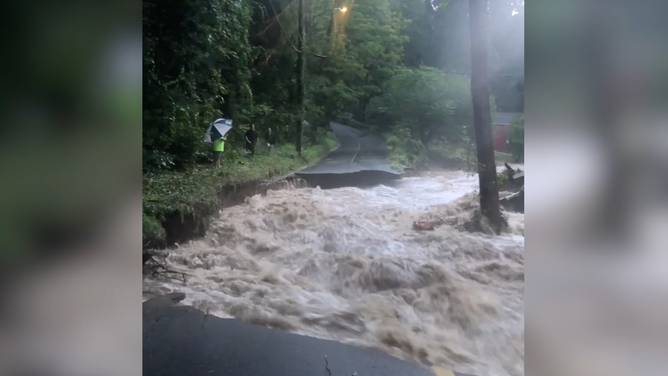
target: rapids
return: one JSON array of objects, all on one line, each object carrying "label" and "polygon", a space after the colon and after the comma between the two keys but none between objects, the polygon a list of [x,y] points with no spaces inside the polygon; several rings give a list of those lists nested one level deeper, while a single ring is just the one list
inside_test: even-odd
[{"label": "rapids", "polygon": [[524,214],[509,214],[509,233],[500,236],[466,233],[447,225],[428,232],[415,232],[411,222],[429,215],[465,216],[474,198],[472,192],[477,188],[477,176],[451,172],[429,172],[419,177],[405,178],[393,186],[379,186],[367,189],[347,188],[324,190],[317,188],[271,191],[265,196],[252,196],[243,204],[221,211],[204,239],[190,242],[170,251],[167,261],[170,268],[185,272],[188,276],[186,285],[178,281],[144,280],[144,290],[149,293],[186,292],[184,303],[220,317],[231,317],[315,337],[331,339],[355,345],[376,348],[401,358],[483,376],[524,375]]}]

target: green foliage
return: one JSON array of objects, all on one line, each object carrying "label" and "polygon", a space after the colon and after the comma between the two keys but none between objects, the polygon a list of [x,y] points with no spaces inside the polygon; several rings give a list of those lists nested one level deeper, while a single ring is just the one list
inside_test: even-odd
[{"label": "green foliage", "polygon": [[[401,68],[385,85],[382,96],[374,99],[370,106],[370,122],[377,131],[386,131],[388,125],[399,124],[391,130],[392,136],[387,139],[392,142],[394,136],[420,142],[422,147],[402,147],[394,149],[402,151],[398,154],[399,164],[408,165],[414,167],[423,166],[427,155],[434,156],[450,165],[473,170],[476,162],[473,140],[473,116],[470,88],[470,79],[465,76],[445,73],[435,68]],[[412,158],[407,160],[403,153],[414,153]],[[494,98],[490,98],[492,108],[494,108]],[[403,134],[397,134],[399,128]]]},{"label": "green foliage", "polygon": [[309,59],[307,74],[307,94],[313,107],[319,108],[324,119],[318,121],[314,119],[308,121],[324,124],[333,117],[349,114],[358,121],[365,122],[367,107],[371,99],[381,94],[382,88],[387,80],[394,75],[401,62],[403,55],[403,45],[408,38],[402,33],[407,25],[406,20],[398,13],[392,11],[388,0],[358,0],[349,5],[350,11],[344,14],[335,13],[330,16],[332,4],[328,1],[317,2],[313,13],[328,14],[313,21],[307,42],[310,50],[322,55],[327,55],[327,59]]},{"label": "green foliage", "polygon": [[523,161],[524,155],[524,114],[519,119],[512,123],[509,128],[509,134],[508,138],[510,151],[513,156],[516,162]]},{"label": "green foliage", "polygon": [[427,149],[423,143],[411,137],[411,127],[404,124],[397,124],[391,132],[385,135],[386,142],[390,151],[390,160],[394,168],[400,171],[409,168],[419,168],[424,166],[427,160]]},{"label": "green foliage", "polygon": [[144,89],[143,144],[144,170],[183,168],[195,161],[197,153],[207,146],[201,143],[204,131],[210,122],[224,114],[231,115],[235,112],[234,104],[242,103],[248,95],[249,65],[252,50],[248,38],[248,29],[251,22],[251,10],[249,2],[242,0],[165,0],[152,2],[143,2],[143,81]]},{"label": "green foliage", "polygon": [[501,186],[506,183],[509,179],[508,175],[504,172],[498,172],[497,175],[496,180],[497,178],[497,186]]},{"label": "green foliage", "polygon": [[371,107],[372,119],[379,124],[404,124],[410,128],[411,137],[421,141],[427,147],[430,141],[438,138],[459,141],[467,134],[463,130],[472,125],[472,111],[469,79],[463,76],[446,74],[436,69],[423,67],[418,69],[403,68],[389,80],[385,87],[383,95],[373,101]]},{"label": "green foliage", "polygon": [[161,240],[165,239],[165,231],[160,221],[155,217],[148,215],[147,216],[144,212],[142,220],[143,240],[145,243],[150,241]]}]

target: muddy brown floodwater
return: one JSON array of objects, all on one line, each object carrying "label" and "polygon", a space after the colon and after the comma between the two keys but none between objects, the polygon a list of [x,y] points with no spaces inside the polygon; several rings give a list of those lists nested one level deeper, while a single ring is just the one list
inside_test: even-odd
[{"label": "muddy brown floodwater", "polygon": [[313,188],[273,191],[247,199],[246,203],[226,209],[214,220],[205,238],[187,243],[171,251],[167,259],[170,268],[185,272],[188,276],[186,284],[177,281],[145,280],[143,289],[149,293],[186,292],[185,303],[220,317],[233,317],[249,322],[355,345],[376,348],[404,359],[484,376],[524,375],[524,214],[509,214],[510,233],[498,236],[461,232],[447,224],[427,233],[412,231],[412,222],[429,214],[464,215],[466,204],[474,199],[472,193],[477,188],[477,176],[452,171],[427,173],[419,177],[406,178],[391,187],[321,189]]}]

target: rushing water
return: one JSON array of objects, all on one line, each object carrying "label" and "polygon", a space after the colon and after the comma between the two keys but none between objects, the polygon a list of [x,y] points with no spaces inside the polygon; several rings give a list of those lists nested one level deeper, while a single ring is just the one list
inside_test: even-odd
[{"label": "rushing water", "polygon": [[438,227],[435,231],[417,232],[412,229],[412,221],[430,216],[465,217],[474,198],[472,192],[477,188],[477,177],[458,172],[439,172],[417,177],[403,179],[393,187],[381,186],[367,189],[345,188],[330,190],[307,188],[292,190],[270,191],[267,195],[249,198],[245,204],[225,209],[213,223],[205,239],[191,242],[171,252],[168,258],[170,268],[188,273],[187,283],[146,280],[145,290],[155,293],[182,291],[186,293],[186,303],[220,317],[233,317],[302,334],[380,349],[401,358],[485,376],[523,375],[524,339],[524,214],[511,214],[509,235],[495,236],[462,232],[449,225]]}]

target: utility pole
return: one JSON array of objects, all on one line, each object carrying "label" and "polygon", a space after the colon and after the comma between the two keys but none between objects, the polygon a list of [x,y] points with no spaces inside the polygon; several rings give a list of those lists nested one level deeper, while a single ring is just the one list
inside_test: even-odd
[{"label": "utility pole", "polygon": [[302,148],[302,126],[304,119],[304,76],[305,72],[304,53],[305,32],[304,25],[304,16],[303,12],[304,4],[304,0],[298,0],[298,27],[297,54],[296,72],[297,76],[296,80],[297,88],[297,109],[298,117],[296,127],[296,150],[299,156],[301,156]]},{"label": "utility pole", "polygon": [[481,214],[489,220],[491,226],[497,234],[501,231],[503,223],[500,210],[493,142],[489,96],[489,82],[487,74],[486,12],[487,0],[469,0],[469,7],[471,51],[471,87],[478,166]]}]

